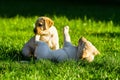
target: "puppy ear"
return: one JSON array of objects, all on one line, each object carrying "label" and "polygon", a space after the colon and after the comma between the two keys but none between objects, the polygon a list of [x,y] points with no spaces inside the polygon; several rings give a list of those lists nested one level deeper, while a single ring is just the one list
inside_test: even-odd
[{"label": "puppy ear", "polygon": [[51,19],[47,17],[43,18],[45,19],[45,23],[46,29],[47,29],[54,25],[53,19],[52,21]]},{"label": "puppy ear", "polygon": [[37,32],[37,29],[35,27],[33,30],[34,34],[38,33]]},{"label": "puppy ear", "polygon": [[33,30],[34,34],[38,33],[37,32],[36,27],[35,29],[35,24],[33,24],[34,29]]}]

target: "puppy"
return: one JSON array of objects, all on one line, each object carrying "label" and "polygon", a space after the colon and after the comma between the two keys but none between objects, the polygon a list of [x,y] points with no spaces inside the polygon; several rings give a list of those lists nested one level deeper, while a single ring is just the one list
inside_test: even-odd
[{"label": "puppy", "polygon": [[[46,17],[40,17],[36,20],[34,30],[35,35],[40,35],[41,36],[39,40],[46,42],[49,47],[53,50],[55,50],[59,49],[59,39],[57,30],[54,25],[54,23],[50,18]],[[35,36],[34,36],[23,46],[22,50],[22,54],[27,57],[30,57],[34,55],[35,57],[34,52],[36,46],[35,41]]]},{"label": "puppy", "polygon": [[59,49],[59,39],[57,29],[55,27],[54,25],[53,27],[54,23],[50,18],[46,17],[39,17],[36,22],[35,24],[34,33],[37,34],[41,36],[40,39],[41,40],[47,43],[50,48],[54,50]]},{"label": "puppy", "polygon": [[35,51],[36,57],[38,60],[41,59],[47,59],[54,60],[59,62],[71,59],[75,60],[84,59],[85,59],[90,62],[94,60],[94,56],[101,53],[99,53],[99,51],[94,47],[96,46],[91,45],[93,44],[84,38],[85,37],[80,38],[79,43],[78,41],[78,46],[74,46],[71,44],[71,40],[68,31],[69,33],[69,27],[67,26],[65,27],[64,28],[64,44],[63,48],[56,50],[51,50],[45,42],[39,40],[40,36],[41,37],[40,35],[36,35],[36,46],[37,44]]}]

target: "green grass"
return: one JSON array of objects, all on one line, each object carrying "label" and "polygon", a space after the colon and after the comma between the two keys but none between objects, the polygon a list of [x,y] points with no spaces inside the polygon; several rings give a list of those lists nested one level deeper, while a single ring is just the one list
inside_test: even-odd
[{"label": "green grass", "polygon": [[63,35],[62,31],[64,26],[68,25],[70,28],[70,32],[72,43],[77,46],[78,40],[81,36],[85,37],[95,45],[101,53],[101,55],[96,56],[94,61],[91,63],[89,63],[85,61],[80,60],[76,62],[72,60],[59,63],[55,63],[48,60],[42,60],[35,63],[34,64],[32,60],[28,63],[24,63],[18,62],[21,60],[21,56],[20,56],[23,45],[34,35],[33,30],[33,25],[38,17],[39,16],[35,16],[27,17],[17,16],[10,18],[1,17],[0,20],[0,71],[0,80],[51,80],[90,80],[88,79],[97,80],[119,80],[120,78],[120,45],[119,47],[120,41],[120,26],[115,24],[112,20],[108,21],[96,21],[93,19],[87,19],[86,15],[82,20],[81,18],[69,19],[67,17],[63,16],[59,16],[53,15],[55,16],[47,16],[54,20],[56,28],[57,28],[59,36],[60,47],[64,46],[63,45]]},{"label": "green grass", "polygon": [[[14,0],[10,1],[5,0],[1,0],[0,5],[0,80],[119,80],[120,78],[120,45],[119,47],[120,41],[120,15],[119,17],[120,12],[119,10],[120,6],[114,5],[93,5],[76,4],[72,3],[68,4],[67,0],[66,3],[59,1],[60,3],[49,1],[28,1],[22,0],[18,1]],[[67,25],[70,27],[70,32],[69,32],[71,37],[72,43],[77,46],[78,42],[78,39],[83,36],[93,43],[98,49],[99,50],[101,54],[95,57],[94,61],[91,63],[89,63],[85,61],[80,60],[77,62],[72,60],[59,63],[55,63],[48,60],[43,60],[35,62],[31,59],[29,63],[24,63],[20,62],[22,58],[21,57],[21,50],[24,44],[33,36],[34,36],[33,29],[33,25],[38,17],[44,15],[49,17],[53,20],[58,31],[60,47],[62,48],[63,44],[63,27]]]}]

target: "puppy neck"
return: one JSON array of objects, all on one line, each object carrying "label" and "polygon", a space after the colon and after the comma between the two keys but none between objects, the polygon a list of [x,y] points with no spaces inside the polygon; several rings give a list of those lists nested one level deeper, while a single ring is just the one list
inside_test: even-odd
[{"label": "puppy neck", "polygon": [[49,27],[51,28],[56,27],[53,25],[51,26]]}]

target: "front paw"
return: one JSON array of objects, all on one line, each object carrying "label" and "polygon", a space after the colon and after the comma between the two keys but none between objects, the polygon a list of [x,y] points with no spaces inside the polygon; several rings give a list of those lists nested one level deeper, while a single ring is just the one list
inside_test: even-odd
[{"label": "front paw", "polygon": [[64,29],[64,33],[68,33],[69,31],[69,26],[65,26]]},{"label": "front paw", "polygon": [[40,35],[35,35],[35,41],[39,41],[40,39]]}]

